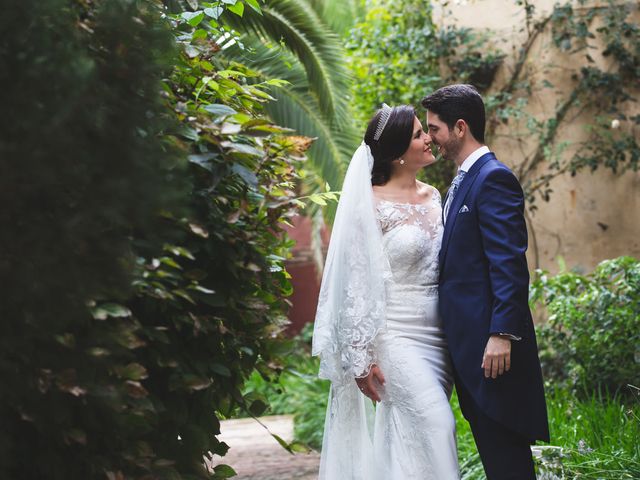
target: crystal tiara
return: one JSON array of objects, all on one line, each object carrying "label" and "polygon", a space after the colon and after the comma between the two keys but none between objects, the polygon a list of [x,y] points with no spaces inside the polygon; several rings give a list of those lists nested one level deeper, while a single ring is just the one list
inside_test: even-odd
[{"label": "crystal tiara", "polygon": [[393,109],[386,104],[387,103],[383,103],[381,108],[381,112],[379,120],[374,136],[374,141],[378,141],[390,117],[392,110]]}]

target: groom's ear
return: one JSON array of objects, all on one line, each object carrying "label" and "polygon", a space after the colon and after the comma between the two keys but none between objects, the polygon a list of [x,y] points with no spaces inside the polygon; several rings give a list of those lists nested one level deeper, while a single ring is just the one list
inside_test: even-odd
[{"label": "groom's ear", "polygon": [[466,133],[468,130],[468,126],[464,120],[462,119],[458,119],[455,124],[454,127],[454,132],[457,137],[460,138],[464,137]]}]

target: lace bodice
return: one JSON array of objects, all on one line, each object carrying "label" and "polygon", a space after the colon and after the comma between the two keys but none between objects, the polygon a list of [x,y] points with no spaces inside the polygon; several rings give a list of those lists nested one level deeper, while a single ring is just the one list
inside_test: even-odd
[{"label": "lace bodice", "polygon": [[393,282],[398,285],[434,285],[438,283],[438,256],[442,239],[443,227],[441,213],[441,200],[439,192],[435,190],[430,200],[424,204],[399,203],[381,199],[376,199],[376,216],[383,232],[383,243],[393,275]]}]

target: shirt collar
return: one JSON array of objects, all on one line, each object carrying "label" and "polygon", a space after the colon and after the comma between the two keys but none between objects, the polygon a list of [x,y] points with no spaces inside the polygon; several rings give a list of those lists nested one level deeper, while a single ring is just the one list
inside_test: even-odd
[{"label": "shirt collar", "polygon": [[468,172],[477,160],[485,154],[490,152],[490,149],[486,146],[482,146],[470,154],[463,162],[459,170],[461,171]]}]

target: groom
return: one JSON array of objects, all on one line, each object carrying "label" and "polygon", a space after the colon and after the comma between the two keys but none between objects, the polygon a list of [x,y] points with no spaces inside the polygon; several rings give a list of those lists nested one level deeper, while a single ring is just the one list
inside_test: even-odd
[{"label": "groom", "polygon": [[550,441],[542,379],[532,318],[528,305],[529,274],[525,254],[528,236],[523,215],[524,201],[522,189],[512,172],[484,145],[485,113],[483,99],[471,85],[449,85],[424,98],[421,103],[427,110],[428,132],[443,158],[456,164],[458,172],[444,201],[443,218],[445,225],[440,256],[440,309],[454,369],[456,389],[463,414],[470,424],[488,480],[535,480],[530,444],[538,440]]}]

